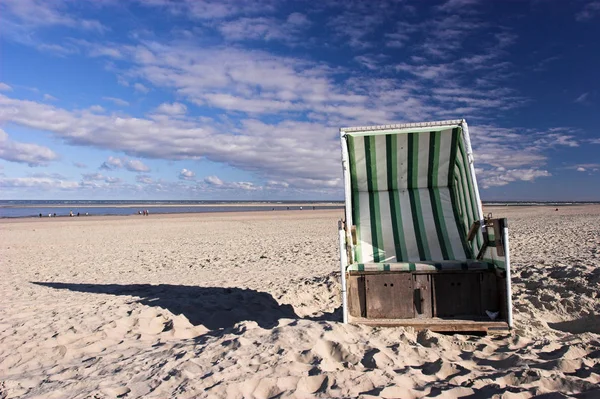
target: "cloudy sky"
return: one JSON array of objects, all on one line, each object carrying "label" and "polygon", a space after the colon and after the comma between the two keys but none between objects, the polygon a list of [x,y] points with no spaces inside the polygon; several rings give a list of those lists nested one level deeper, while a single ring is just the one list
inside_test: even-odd
[{"label": "cloudy sky", "polygon": [[343,199],[338,132],[340,127],[415,121],[466,118],[470,126],[483,200],[600,200],[600,1],[512,0],[368,1],[188,0],[104,0],[90,1],[0,0],[0,199]]}]

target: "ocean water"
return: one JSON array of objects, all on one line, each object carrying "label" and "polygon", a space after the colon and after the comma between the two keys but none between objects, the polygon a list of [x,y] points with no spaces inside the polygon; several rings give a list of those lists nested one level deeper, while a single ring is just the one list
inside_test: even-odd
[{"label": "ocean water", "polygon": [[130,215],[136,215],[139,211],[148,210],[149,214],[192,213],[231,212],[264,211],[301,210],[301,206],[303,210],[320,209],[343,209],[343,202],[303,201],[179,201],[68,201],[53,200],[45,201],[21,200],[0,200],[0,218],[39,217],[40,213],[44,217],[56,214],[57,217],[69,217],[71,210],[75,215],[86,216],[86,212],[90,216],[119,215],[123,216]]},{"label": "ocean water", "polygon": [[[190,213],[231,212],[266,211],[300,210],[301,206],[303,210],[320,209],[343,209],[344,201],[205,201],[170,201],[166,200],[154,201],[130,201],[102,200],[98,201],[86,200],[82,201],[54,200],[41,201],[31,200],[0,200],[0,218],[38,217],[41,213],[43,218],[54,214],[58,217],[69,216],[70,212],[83,216],[87,214],[91,216],[114,215],[134,215],[143,210],[148,210],[150,214]],[[562,206],[592,204],[600,204],[600,202],[566,202],[498,201],[483,201],[483,205],[494,206]]]}]

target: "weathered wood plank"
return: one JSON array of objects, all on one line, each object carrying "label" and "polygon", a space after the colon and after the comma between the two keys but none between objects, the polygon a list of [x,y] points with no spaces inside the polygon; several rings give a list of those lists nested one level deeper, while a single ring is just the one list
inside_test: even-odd
[{"label": "weathered wood plank", "polygon": [[357,317],[366,317],[365,294],[365,276],[348,276],[347,281],[348,309],[349,315]]},{"label": "weathered wood plank", "polygon": [[438,274],[433,276],[433,293],[435,300],[434,316],[439,317],[456,317],[466,315],[482,315],[480,286],[479,275],[470,273],[463,273],[461,274]]},{"label": "weathered wood plank", "polygon": [[498,288],[497,283],[497,278],[495,273],[486,273],[480,275],[481,295],[481,305],[483,313],[487,310],[492,312],[496,312],[500,310],[499,304],[500,304]]},{"label": "weathered wood plank", "polygon": [[500,334],[508,333],[510,330],[506,321],[483,321],[464,319],[442,319],[438,318],[424,319],[409,318],[407,319],[371,319],[350,317],[349,322],[353,324],[362,324],[370,326],[391,327],[395,327],[399,326],[406,327],[411,327],[417,330],[423,330],[427,329],[432,331],[441,332],[480,332]]},{"label": "weathered wood plank", "polygon": [[424,275],[413,274],[413,289],[414,294],[413,297],[414,311],[415,318],[431,318],[433,315],[433,301],[431,277],[432,276],[423,274]]},{"label": "weathered wood plank", "polygon": [[497,277],[496,284],[498,293],[499,305],[500,314],[500,318],[507,321],[508,316],[507,297],[506,278],[501,277]]},{"label": "weathered wood plank", "polygon": [[366,281],[366,316],[371,319],[390,318],[407,318],[414,317],[413,302],[413,282],[411,274],[380,274],[378,275],[368,275],[365,277]]}]

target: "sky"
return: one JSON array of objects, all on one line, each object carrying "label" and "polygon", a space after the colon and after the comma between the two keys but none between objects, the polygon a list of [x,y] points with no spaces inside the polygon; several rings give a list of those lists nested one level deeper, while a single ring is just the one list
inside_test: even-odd
[{"label": "sky", "polygon": [[369,1],[189,0],[102,0],[90,1],[0,0],[0,199],[213,199],[246,200],[282,199],[343,200],[339,127],[465,118],[469,124],[482,200],[600,201],[600,1],[518,0]]}]

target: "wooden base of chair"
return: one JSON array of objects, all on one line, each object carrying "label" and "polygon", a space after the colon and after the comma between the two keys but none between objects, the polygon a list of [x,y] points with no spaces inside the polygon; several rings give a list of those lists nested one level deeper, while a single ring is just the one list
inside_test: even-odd
[{"label": "wooden base of chair", "polygon": [[[384,272],[347,275],[348,315],[351,323],[375,326],[409,326],[419,330],[426,329],[442,332],[507,332],[509,328],[507,321],[505,278],[490,270],[478,270],[446,273]],[[489,313],[495,313],[496,319],[490,320]]]},{"label": "wooden base of chair", "polygon": [[371,319],[349,316],[349,323],[356,324],[361,324],[370,326],[391,327],[411,327],[417,330],[430,330],[436,332],[477,332],[489,334],[509,334],[510,330],[508,324],[504,321],[482,321],[462,319],[443,319],[439,318],[417,319],[413,318],[409,319]]}]

